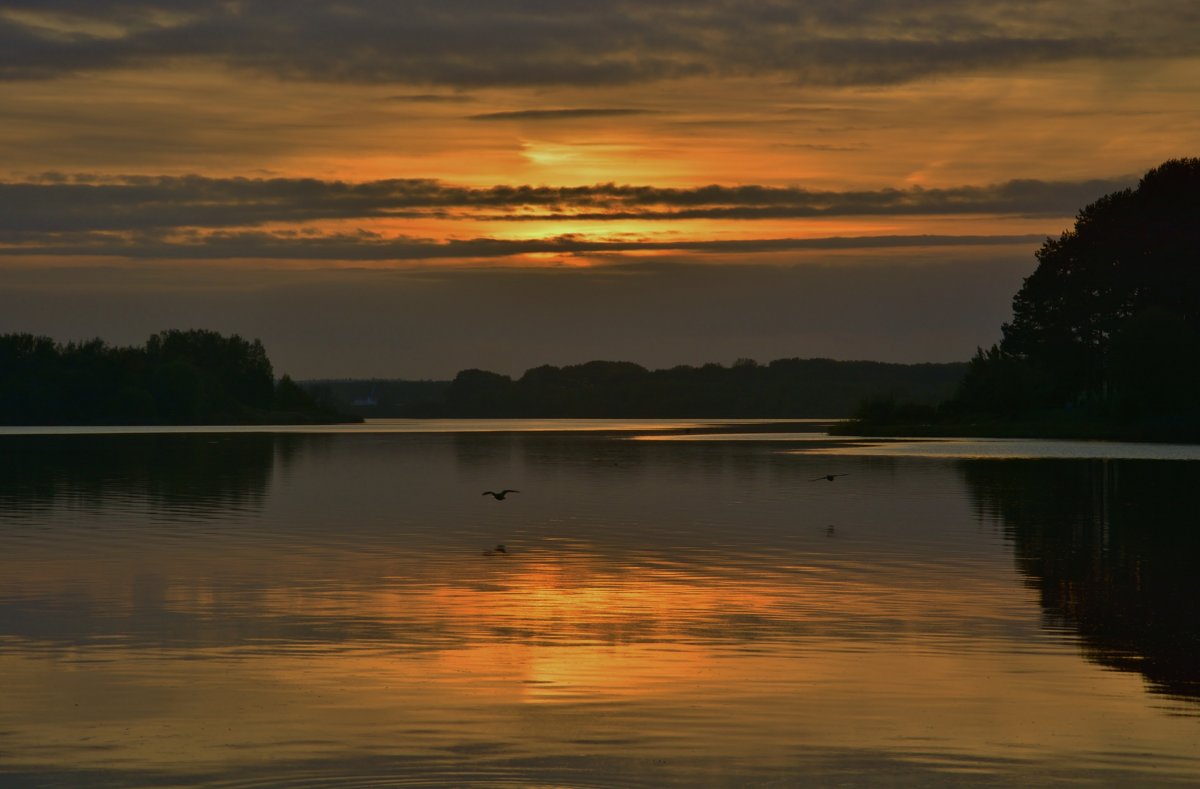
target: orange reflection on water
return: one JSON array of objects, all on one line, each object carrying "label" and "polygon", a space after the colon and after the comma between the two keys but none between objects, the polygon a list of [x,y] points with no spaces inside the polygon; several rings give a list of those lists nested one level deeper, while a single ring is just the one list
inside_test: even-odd
[{"label": "orange reflection on water", "polygon": [[[8,680],[5,709],[8,749],[31,765],[237,771],[327,759],[333,766],[379,753],[403,753],[408,774],[460,764],[587,757],[657,765],[676,781],[695,779],[708,767],[792,770],[832,752],[891,758],[947,772],[1011,769],[1012,759],[1085,761],[1098,752],[1139,747],[1158,754],[1178,739],[1177,724],[1144,703],[1137,676],[1081,666],[1073,644],[1039,636],[1016,647],[1009,629],[1034,602],[1012,579],[957,577],[955,585],[880,561],[870,575],[835,570],[779,555],[769,567],[750,555],[613,555],[585,542],[563,540],[550,548],[512,549],[511,555],[462,554],[449,560],[328,550],[266,559],[255,551],[257,588],[244,596],[207,574],[215,564],[182,565],[158,587],[142,581],[116,609],[121,618],[182,616],[194,632],[175,643],[166,631],[96,640],[38,655],[38,645],[0,641],[0,669]],[[121,584],[95,566],[74,587],[102,599]],[[1064,689],[1079,699],[1079,709],[1065,719],[1061,708]]]}]

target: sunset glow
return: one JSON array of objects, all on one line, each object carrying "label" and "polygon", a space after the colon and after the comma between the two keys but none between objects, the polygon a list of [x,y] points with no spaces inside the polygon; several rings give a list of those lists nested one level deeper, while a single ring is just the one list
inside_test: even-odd
[{"label": "sunset glow", "polygon": [[1178,0],[0,0],[0,786],[311,787],[1200,786],[1200,573],[1200,199],[1200,1]]},{"label": "sunset glow", "polygon": [[[23,296],[0,304],[12,328],[138,339],[158,323],[94,296],[53,327],[36,307],[71,282],[70,271],[102,261],[131,286],[148,268],[229,269],[229,283],[248,287],[255,271],[573,268],[578,279],[612,266],[673,265],[684,279],[694,264],[783,267],[867,265],[933,278],[934,267],[989,264],[992,277],[1018,284],[1042,238],[1060,233],[1081,206],[1168,158],[1193,154],[1200,138],[1200,62],[1194,16],[1170,0],[1130,6],[1104,0],[1081,19],[1062,3],[956,3],[944,8],[869,3],[846,15],[823,3],[573,5],[555,10],[461,0],[455,13],[426,2],[389,16],[357,2],[284,13],[264,5],[191,4],[179,7],[138,0],[110,13],[84,3],[11,3],[1,18],[20,54],[0,63],[0,98],[7,111],[1,130],[0,203],[7,217],[0,239],[0,270],[37,264]],[[258,327],[229,300],[196,307],[195,321],[258,333],[299,373],[335,372],[339,363],[304,352],[295,333]],[[789,340],[749,353],[892,356],[893,340],[812,343],[797,329]],[[989,338],[963,324],[938,344],[904,339],[897,360],[962,359]],[[441,369],[403,368],[414,374],[443,374],[476,362],[468,348],[443,341]],[[563,355],[543,331],[506,342],[531,348],[528,363]],[[276,277],[270,287],[282,305],[322,302]],[[961,295],[998,324],[1004,301],[980,291]],[[327,332],[345,336],[339,307],[327,302],[320,311]],[[172,277],[179,312],[198,274]],[[388,332],[409,333],[427,317],[385,320]],[[376,287],[347,272],[338,281],[359,294]],[[797,270],[797,287],[843,289],[850,283],[819,285]],[[612,342],[605,355],[630,357],[638,346]],[[353,364],[397,372],[365,354]],[[641,332],[656,334],[653,315],[640,314]],[[914,317],[932,305],[911,302]]]}]

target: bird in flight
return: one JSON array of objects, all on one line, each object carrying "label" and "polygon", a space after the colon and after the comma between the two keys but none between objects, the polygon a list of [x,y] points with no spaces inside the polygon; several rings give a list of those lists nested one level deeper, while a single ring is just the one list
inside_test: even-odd
[{"label": "bird in flight", "polygon": [[512,489],[505,489],[499,492],[489,491],[485,491],[480,495],[491,495],[497,500],[504,500],[509,493],[519,493],[520,491]]},{"label": "bird in flight", "polygon": [[498,554],[503,554],[507,555],[508,553],[504,544],[498,544],[495,549],[483,551],[483,556],[490,556]]},{"label": "bird in flight", "polygon": [[839,474],[829,474],[823,475],[819,477],[811,479],[810,481],[821,481],[823,480],[831,482],[835,480],[835,478],[848,475],[848,473],[841,473]]}]

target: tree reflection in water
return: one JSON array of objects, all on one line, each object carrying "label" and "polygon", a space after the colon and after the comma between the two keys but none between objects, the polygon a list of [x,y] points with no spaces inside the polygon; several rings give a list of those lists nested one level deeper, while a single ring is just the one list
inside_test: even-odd
[{"label": "tree reflection in water", "polygon": [[1080,635],[1085,657],[1107,667],[1142,673],[1154,692],[1195,702],[1200,699],[1200,578],[1195,564],[1200,558],[1200,463],[1128,460],[970,460],[960,465],[979,515],[997,519],[1014,546],[1018,568],[1038,593],[1050,626],[1066,626]]},{"label": "tree reflection in water", "polygon": [[111,500],[144,500],[157,509],[197,513],[260,508],[276,462],[287,465],[303,447],[327,437],[268,433],[228,434],[202,432],[179,434],[67,435],[63,436],[21,435],[0,437],[0,515],[48,511],[64,504],[99,506]]}]

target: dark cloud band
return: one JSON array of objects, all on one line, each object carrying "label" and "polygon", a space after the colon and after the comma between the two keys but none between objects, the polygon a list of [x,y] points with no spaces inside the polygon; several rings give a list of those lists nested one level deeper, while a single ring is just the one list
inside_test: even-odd
[{"label": "dark cloud band", "polygon": [[467,116],[468,120],[483,121],[554,121],[582,119],[604,117],[617,117],[650,114],[650,110],[627,108],[568,108],[566,109],[531,110],[485,113]]},{"label": "dark cloud band", "polygon": [[703,254],[752,254],[821,250],[859,250],[936,247],[1033,245],[1045,239],[1034,235],[979,236],[947,236],[941,235],[657,241],[635,240],[594,240],[571,236],[524,240],[484,238],[438,242],[406,237],[386,239],[372,233],[312,235],[255,231],[209,233],[176,240],[153,234],[60,233],[30,245],[12,243],[21,239],[0,232],[0,256],[12,255],[124,257],[134,259],[181,260],[277,259],[298,260],[407,261],[463,259],[493,259],[532,254],[582,255],[655,251],[670,251]]},{"label": "dark cloud band", "polygon": [[805,2],[702,0],[616,0],[599,4],[588,0],[412,0],[399,4],[385,0],[312,1],[140,0],[9,0],[0,11],[0,79],[32,79],[113,68],[154,66],[179,58],[198,58],[279,78],[367,84],[400,83],[467,87],[563,85],[616,85],[687,76],[776,75],[807,84],[888,84],[964,71],[1086,58],[1159,59],[1200,54],[1200,12],[1191,0],[1092,0],[1084,14],[1069,0],[809,0]]},{"label": "dark cloud band", "polygon": [[272,224],[302,224],[333,220],[363,220],[412,217],[527,221],[640,219],[664,221],[708,218],[738,220],[854,216],[954,215],[975,214],[1068,218],[1082,205],[1136,182],[1134,177],[1065,182],[1015,180],[992,185],[929,189],[912,188],[863,191],[826,191],[755,185],[678,188],[609,184],[572,187],[497,186],[486,188],[460,187],[429,179],[394,179],[355,183],[309,179],[269,179],[153,176],[115,177],[47,175],[33,181],[0,183],[0,233],[19,234],[32,241],[48,233],[110,231],[166,232],[181,228],[247,228]]}]

